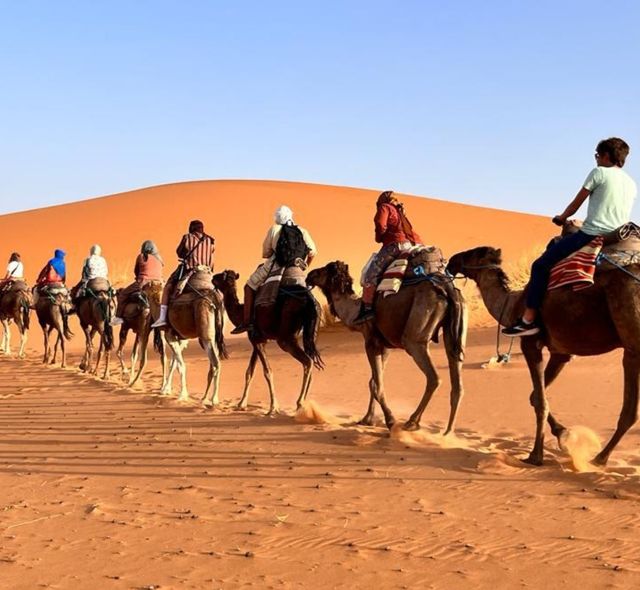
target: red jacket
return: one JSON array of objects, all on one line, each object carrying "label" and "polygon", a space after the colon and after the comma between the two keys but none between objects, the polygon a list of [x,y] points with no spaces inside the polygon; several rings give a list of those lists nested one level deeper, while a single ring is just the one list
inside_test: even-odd
[{"label": "red jacket", "polygon": [[158,281],[162,280],[163,268],[163,263],[156,256],[149,254],[146,261],[143,254],[139,254],[136,260],[134,272],[135,272],[136,279],[139,283],[146,281]]},{"label": "red jacket", "polygon": [[385,246],[394,243],[410,242],[414,244],[421,244],[422,240],[415,231],[411,230],[409,235],[403,226],[400,214],[398,210],[394,205],[387,203],[383,203],[378,206],[374,219],[375,229],[375,240]]}]

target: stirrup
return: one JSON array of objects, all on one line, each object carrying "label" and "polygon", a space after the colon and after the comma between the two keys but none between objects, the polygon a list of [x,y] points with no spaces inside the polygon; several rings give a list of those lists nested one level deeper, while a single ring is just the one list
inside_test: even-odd
[{"label": "stirrup", "polygon": [[352,322],[353,325],[357,325],[362,324],[370,320],[373,320],[375,316],[373,308],[369,308],[362,306],[358,315]]}]

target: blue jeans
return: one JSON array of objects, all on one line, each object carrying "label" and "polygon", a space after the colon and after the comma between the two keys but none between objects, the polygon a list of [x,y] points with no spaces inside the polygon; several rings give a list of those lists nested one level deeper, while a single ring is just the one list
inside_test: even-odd
[{"label": "blue jeans", "polygon": [[577,251],[592,241],[597,236],[589,235],[581,231],[576,232],[576,233],[566,236],[555,242],[550,243],[544,253],[532,264],[531,273],[526,298],[526,307],[538,310],[542,305],[543,299],[546,292],[550,273],[553,266],[563,259]]}]

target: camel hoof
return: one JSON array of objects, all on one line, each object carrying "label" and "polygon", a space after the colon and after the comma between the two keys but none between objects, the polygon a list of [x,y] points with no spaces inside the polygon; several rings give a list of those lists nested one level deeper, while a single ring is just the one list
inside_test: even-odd
[{"label": "camel hoof", "polygon": [[364,416],[362,419],[355,423],[358,425],[365,426],[373,426],[374,422],[374,420],[373,416]]},{"label": "camel hoof", "polygon": [[543,461],[542,457],[540,457],[531,453],[527,458],[522,460],[522,462],[530,465],[537,466],[541,466],[543,465]]},{"label": "camel hoof", "polygon": [[275,417],[279,415],[280,413],[280,409],[278,408],[272,408],[274,409],[270,409],[265,415],[267,417]]},{"label": "camel hoof", "polygon": [[248,410],[248,406],[245,404],[240,404],[236,405],[235,409],[239,411],[246,411]]},{"label": "camel hoof", "polygon": [[605,467],[608,461],[608,457],[604,457],[599,454],[591,460],[591,464],[598,467]]},{"label": "camel hoof", "polygon": [[416,431],[420,429],[420,424],[414,421],[410,420],[403,425],[403,430],[408,431]]},{"label": "camel hoof", "polygon": [[189,402],[190,400],[190,398],[188,394],[186,395],[181,394],[178,398],[178,400],[176,401],[183,402]]}]

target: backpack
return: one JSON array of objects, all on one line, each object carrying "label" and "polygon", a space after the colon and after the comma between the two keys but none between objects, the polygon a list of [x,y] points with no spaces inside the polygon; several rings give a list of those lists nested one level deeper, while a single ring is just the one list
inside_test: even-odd
[{"label": "backpack", "polygon": [[293,265],[298,258],[305,260],[310,250],[304,240],[302,232],[297,225],[282,225],[280,235],[275,250],[275,260],[281,267],[286,268]]}]

